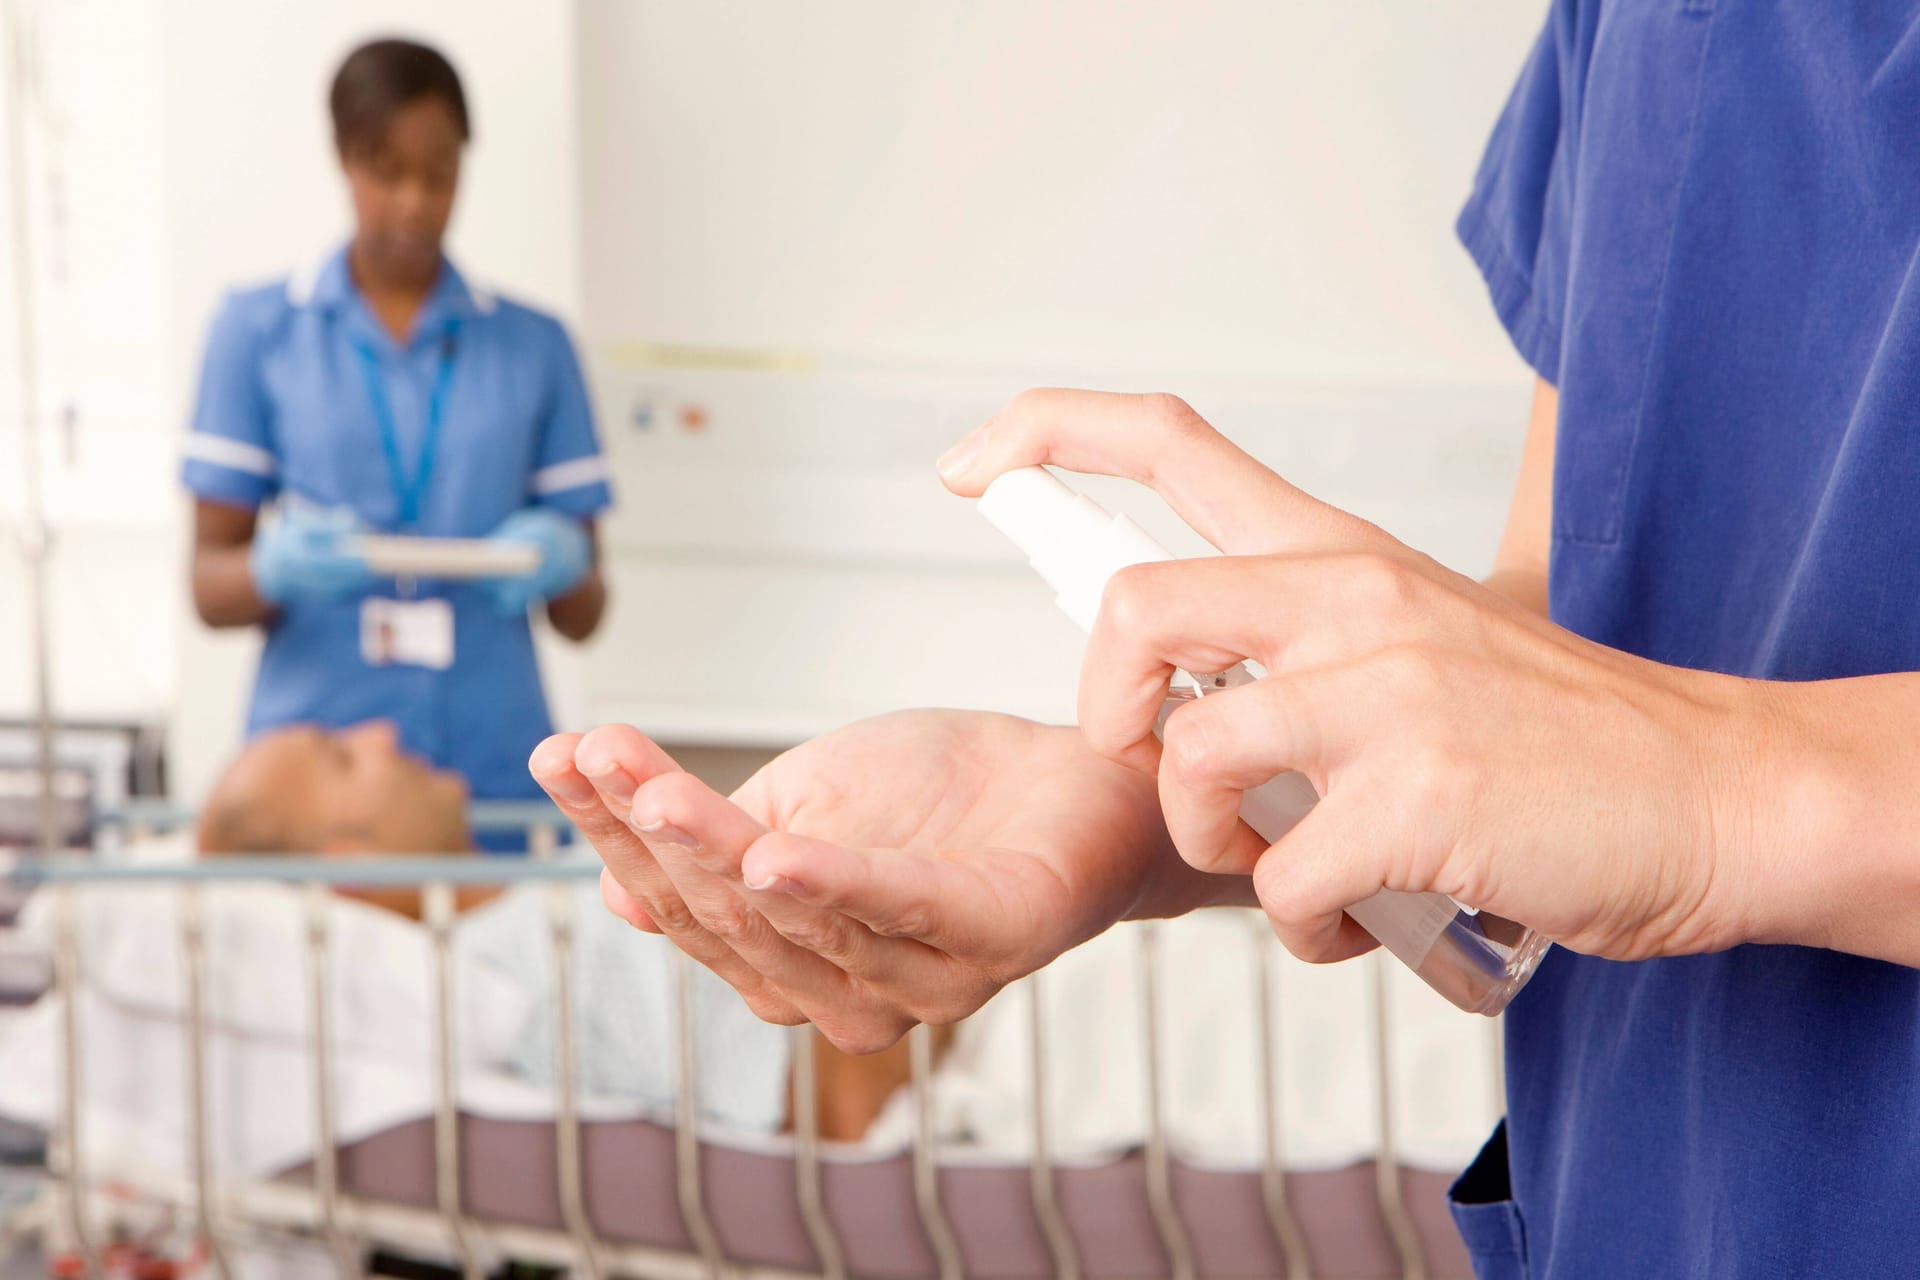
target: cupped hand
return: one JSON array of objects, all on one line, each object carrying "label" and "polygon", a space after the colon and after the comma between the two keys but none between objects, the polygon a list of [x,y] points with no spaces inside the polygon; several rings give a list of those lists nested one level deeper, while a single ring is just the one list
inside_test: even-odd
[{"label": "cupped hand", "polygon": [[917,1022],[950,1023],[972,1012],[999,989],[1128,915],[1175,914],[1210,900],[1246,899],[1244,879],[1197,874],[1172,854],[1150,780],[1093,754],[1076,733],[998,714],[913,710],[867,719],[778,756],[728,800],[687,774],[639,731],[622,725],[550,738],[533,753],[531,770],[606,861],[603,888],[609,907],[637,926],[663,933],[738,989],[759,1016],[781,1022],[811,1021],[835,1046],[858,1053],[884,1048]]}]

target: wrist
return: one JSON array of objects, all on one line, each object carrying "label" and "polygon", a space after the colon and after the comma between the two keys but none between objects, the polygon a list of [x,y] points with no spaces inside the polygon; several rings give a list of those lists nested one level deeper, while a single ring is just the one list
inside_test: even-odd
[{"label": "wrist", "polygon": [[1827,685],[1745,680],[1737,732],[1745,746],[1730,754],[1743,762],[1722,787],[1714,824],[1721,837],[1715,874],[1737,887],[1739,904],[1727,944],[1746,942],[1834,947],[1846,939],[1843,918],[1864,886],[1850,883],[1852,875],[1864,869],[1856,859],[1874,837],[1852,830],[1863,811],[1859,793],[1866,771],[1851,762],[1842,745],[1823,732],[1819,704]]},{"label": "wrist", "polygon": [[1169,840],[1164,840],[1156,858],[1146,888],[1123,918],[1133,920],[1174,918],[1196,910],[1233,906],[1258,906],[1250,875],[1208,873],[1198,870],[1183,860]]}]

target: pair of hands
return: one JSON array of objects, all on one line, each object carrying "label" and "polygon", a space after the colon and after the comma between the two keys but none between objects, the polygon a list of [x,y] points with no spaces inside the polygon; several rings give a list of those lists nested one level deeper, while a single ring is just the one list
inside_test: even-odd
[{"label": "pair of hands", "polygon": [[[975,497],[1000,472],[1040,462],[1149,484],[1226,557],[1138,566],[1113,578],[1085,656],[1078,733],[993,716],[915,711],[863,722],[786,753],[727,801],[693,780],[637,731],[617,726],[548,740],[533,754],[532,771],[603,855],[607,904],[638,927],[662,931],[737,987],[763,1018],[812,1022],[839,1047],[882,1048],[916,1021],[947,1023],[1117,920],[1255,897],[1288,947],[1309,960],[1343,959],[1373,944],[1342,910],[1382,889],[1441,892],[1534,927],[1575,950],[1623,959],[1713,949],[1766,934],[1752,886],[1751,796],[1770,715],[1762,684],[1654,665],[1584,640],[1285,483],[1173,398],[1043,390],[1024,394],[941,461],[953,491]],[[1307,775],[1323,802],[1272,848],[1237,820],[1240,792],[1289,769]],[[1250,657],[1270,674],[1176,711],[1160,745],[1151,732],[1174,668],[1215,672]]]},{"label": "pair of hands", "polygon": [[[256,533],[249,554],[249,568],[258,595],[278,606],[297,600],[337,598],[370,590],[378,579],[364,559],[351,550],[350,538],[367,531],[350,509],[284,504],[276,520]],[[503,615],[523,614],[532,604],[564,594],[582,579],[592,566],[591,542],[582,522],[550,508],[528,507],[512,514],[488,536],[495,541],[535,546],[540,560],[533,574],[482,580],[478,585],[490,595]]]}]

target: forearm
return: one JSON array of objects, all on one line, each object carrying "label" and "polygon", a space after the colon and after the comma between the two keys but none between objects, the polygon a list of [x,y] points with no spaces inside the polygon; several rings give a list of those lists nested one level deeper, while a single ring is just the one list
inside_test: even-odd
[{"label": "forearm", "polygon": [[196,545],[191,562],[191,589],[196,612],[203,622],[212,627],[234,627],[260,624],[273,617],[273,606],[259,595],[252,578],[249,563],[250,543],[236,545]]},{"label": "forearm", "polygon": [[1548,615],[1548,570],[1551,548],[1552,479],[1556,441],[1558,396],[1553,386],[1537,379],[1528,430],[1507,521],[1493,569],[1482,585],[1542,617]]},{"label": "forearm", "polygon": [[601,623],[607,603],[607,590],[600,570],[597,564],[572,590],[549,601],[546,606],[548,618],[555,631],[572,641],[579,642],[591,636]]},{"label": "forearm", "polygon": [[1753,682],[1755,740],[1751,761],[1728,786],[1736,801],[1716,815],[1716,824],[1742,852],[1740,871],[1749,878],[1753,914],[1744,931],[1751,940],[1823,947],[1911,966],[1920,966],[1920,753],[1915,750],[1913,725],[1920,724],[1920,673],[1803,683]]}]

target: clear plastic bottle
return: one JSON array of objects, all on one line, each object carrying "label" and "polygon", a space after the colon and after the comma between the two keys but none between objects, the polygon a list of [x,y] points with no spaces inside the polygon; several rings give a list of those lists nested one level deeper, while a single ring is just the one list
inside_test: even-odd
[{"label": "clear plastic bottle", "polygon": [[[1439,993],[1466,1012],[1498,1016],[1531,975],[1551,944],[1544,936],[1504,918],[1478,912],[1438,893],[1383,891],[1346,909],[1348,915]],[[1240,818],[1271,844],[1298,823],[1319,799],[1309,782],[1299,773],[1287,773],[1243,794]],[[1225,673],[1192,677],[1193,684],[1174,687],[1163,705],[1156,734],[1177,707],[1213,692],[1252,682],[1254,675],[1241,665]]]},{"label": "clear plastic bottle", "polygon": [[[1385,891],[1347,908],[1347,914],[1444,997],[1465,1011],[1497,1016],[1527,981],[1551,943],[1530,928],[1462,906],[1443,894]],[[1115,516],[1071,489],[1043,467],[1010,470],[993,482],[979,502],[980,513],[1025,551],[1036,571],[1056,590],[1056,603],[1084,629],[1091,630],[1106,581],[1123,566],[1172,558],[1125,516]],[[1319,801],[1310,783],[1298,773],[1286,773],[1244,793],[1240,817],[1270,844],[1280,839]],[[1184,702],[1254,681],[1255,675],[1243,664],[1171,689],[1156,729]]]}]

